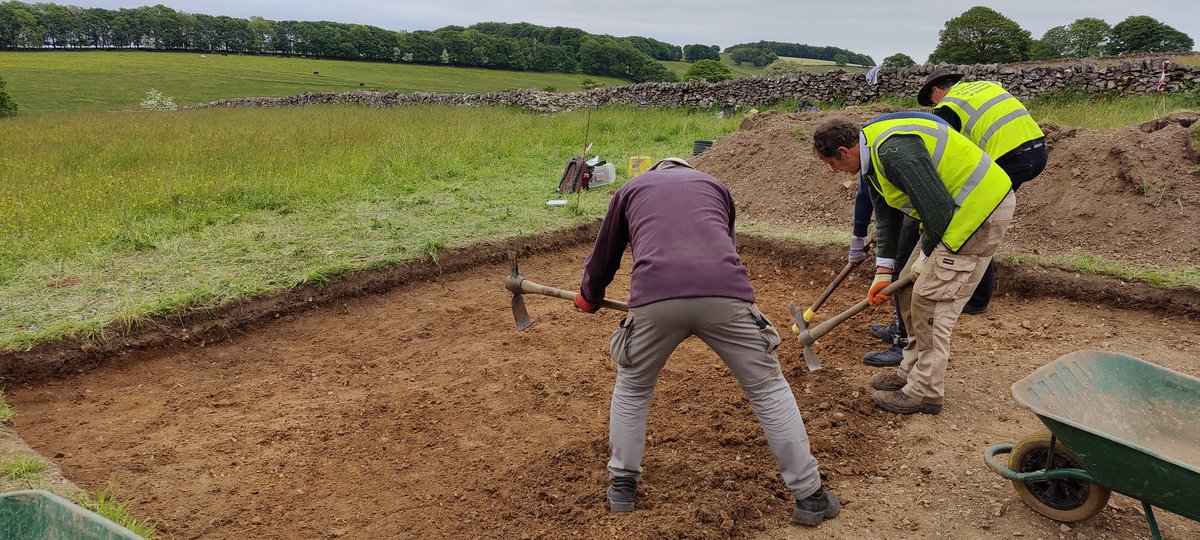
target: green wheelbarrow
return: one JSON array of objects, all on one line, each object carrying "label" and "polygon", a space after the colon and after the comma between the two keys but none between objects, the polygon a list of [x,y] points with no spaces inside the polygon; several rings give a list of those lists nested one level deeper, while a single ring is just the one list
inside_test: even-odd
[{"label": "green wheelbarrow", "polygon": [[[1012,482],[1022,501],[1040,514],[1060,522],[1078,522],[1092,517],[1103,508],[1113,490],[1142,502],[1151,535],[1156,540],[1162,540],[1152,509],[1154,506],[1200,522],[1200,379],[1122,354],[1086,350],[1070,353],[1040,368],[1011,386],[1015,402],[1032,410],[1048,429],[1027,435],[1017,443],[992,446],[986,452],[986,463]],[[1007,466],[998,456],[1009,453]]]},{"label": "green wheelbarrow", "polygon": [[140,540],[143,538],[101,516],[52,493],[40,490],[25,490],[0,494],[0,538],[11,540]]}]

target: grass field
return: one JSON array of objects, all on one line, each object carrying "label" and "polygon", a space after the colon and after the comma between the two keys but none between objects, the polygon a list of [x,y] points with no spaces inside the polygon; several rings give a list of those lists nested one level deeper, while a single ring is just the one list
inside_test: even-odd
[{"label": "grass field", "polygon": [[[816,72],[824,72],[836,69],[841,69],[852,72],[865,72],[868,68],[852,65],[839,67],[831,61],[786,57],[782,59],[798,62],[804,64],[808,70]],[[762,75],[765,67],[757,67],[748,63],[744,63],[739,66],[732,61],[728,53],[721,53],[721,62],[730,69],[736,78]],[[687,62],[661,61],[665,66],[682,80],[687,70],[692,64]]]},{"label": "grass field", "polygon": [[154,88],[173,98],[177,104],[186,105],[226,98],[291,95],[309,91],[344,91],[364,89],[406,92],[467,92],[478,93],[521,88],[554,88],[559,91],[577,91],[586,78],[605,84],[629,84],[625,80],[579,74],[521,72],[457,67],[231,55],[179,53],[90,51],[82,52],[0,52],[0,75],[8,82],[7,89],[20,108],[21,116],[57,112],[137,109],[147,90]]},{"label": "grass field", "polygon": [[1033,116],[1041,123],[1053,123],[1067,126],[1106,130],[1142,123],[1181,110],[1200,110],[1200,94],[1162,94],[1125,97],[1097,97],[1081,94],[1055,94],[1029,101],[1027,106]]},{"label": "grass field", "polygon": [[[8,183],[0,199],[0,319],[0,349],[21,349],[41,340],[69,334],[97,335],[103,328],[129,329],[145,316],[290,287],[352,270],[435,256],[438,250],[502,236],[524,235],[596,219],[607,205],[604,191],[583,195],[580,207],[547,207],[567,158],[581,150],[586,113],[547,116],[510,109],[427,107],[371,109],[347,105],[288,109],[237,109],[125,114],[78,113],[65,123],[57,116],[7,118],[0,133],[0,160]],[[694,139],[710,139],[735,129],[737,121],[707,113],[607,108],[593,112],[591,131],[594,151],[616,163],[621,177],[630,155],[686,155]]]},{"label": "grass field", "polygon": [[[70,334],[97,335],[106,328],[130,328],[145,316],[284,288],[349,271],[435,255],[439,249],[497,236],[529,234],[596,218],[604,208],[600,194],[585,196],[580,207],[551,209],[545,206],[565,160],[582,145],[583,112],[551,117],[504,109],[411,108],[379,110],[347,106],[276,110],[247,109],[162,113],[64,112],[74,109],[133,108],[151,82],[184,103],[232,96],[299,92],[311,65],[346,88],[363,73],[390,74],[394,81],[430,90],[440,84],[470,88],[535,85],[505,77],[542,75],[455,68],[254,57],[145,53],[0,53],[0,63],[23,110],[56,114],[26,114],[4,121],[0,136],[0,167],[5,173],[6,189],[0,193],[0,306],[0,349],[26,348],[37,341]],[[710,139],[734,129],[737,121],[703,113],[606,108],[596,112],[592,127],[597,151],[623,169],[628,155],[685,154],[693,139]],[[1064,94],[1029,103],[1039,121],[1102,129],[1134,124],[1196,104],[1193,97],[1170,95],[1106,100]]]}]

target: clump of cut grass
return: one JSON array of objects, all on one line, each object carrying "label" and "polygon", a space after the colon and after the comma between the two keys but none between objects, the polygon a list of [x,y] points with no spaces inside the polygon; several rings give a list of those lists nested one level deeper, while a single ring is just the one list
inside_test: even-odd
[{"label": "clump of cut grass", "polygon": [[41,475],[47,468],[46,463],[39,459],[17,454],[11,454],[0,458],[0,478],[10,485],[14,485],[21,489],[34,488],[40,485]]},{"label": "clump of cut grass", "polygon": [[157,533],[157,526],[149,520],[137,518],[130,509],[131,502],[118,499],[113,493],[115,489],[111,483],[110,486],[94,493],[84,495],[79,502],[84,507],[106,518],[140,536],[148,540],[155,540]]},{"label": "clump of cut grass", "polygon": [[15,415],[15,411],[6,401],[2,392],[0,392],[0,426],[10,424]]}]

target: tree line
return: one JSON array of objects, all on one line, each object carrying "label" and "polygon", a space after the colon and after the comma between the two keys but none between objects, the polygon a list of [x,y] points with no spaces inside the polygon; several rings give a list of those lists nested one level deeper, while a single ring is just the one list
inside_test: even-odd
[{"label": "tree line", "polygon": [[[866,65],[874,65],[874,60],[868,55],[857,53],[841,48],[829,46],[814,46],[796,43],[788,43],[769,41],[760,41],[756,43],[746,43],[734,45],[727,48],[725,52],[742,57],[758,66],[767,65],[778,57],[794,57],[832,61],[841,65],[851,64]],[[766,63],[759,63],[767,59]]]},{"label": "tree line", "polygon": [[594,35],[575,28],[535,26],[530,24],[481,23],[468,28],[450,26],[432,31],[392,31],[373,26],[322,21],[275,21],[253,16],[246,19],[181,12],[162,5],[113,10],[43,3],[33,4],[13,1],[0,3],[0,48],[11,49],[80,48],[218,52],[318,56],[326,58],[451,65],[523,71],[572,72],[627,78],[636,82],[677,80],[658,60],[680,60],[683,55],[681,47],[639,36],[620,38],[607,35]]},{"label": "tree line", "polygon": [[1166,53],[1190,51],[1194,45],[1193,39],[1184,33],[1150,16],[1131,16],[1112,26],[1102,19],[1091,17],[1080,18],[1069,24],[1049,29],[1041,39],[1033,39],[1029,31],[1021,28],[1019,24],[990,8],[980,6],[971,8],[959,16],[948,20],[939,34],[939,43],[928,61],[955,64],[996,63],[1146,53]]}]

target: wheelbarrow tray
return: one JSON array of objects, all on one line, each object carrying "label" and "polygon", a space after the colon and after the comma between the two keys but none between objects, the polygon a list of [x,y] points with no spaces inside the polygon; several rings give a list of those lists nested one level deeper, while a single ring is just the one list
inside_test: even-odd
[{"label": "wheelbarrow tray", "polygon": [[0,538],[7,540],[142,540],[140,536],[98,514],[83,508],[63,498],[43,490],[24,490],[0,494]]},{"label": "wheelbarrow tray", "polygon": [[1194,520],[1200,520],[1200,379],[1170,370],[1135,357],[1114,353],[1085,350],[1068,354],[1044,366],[1012,385],[1012,392],[1016,403],[1030,408],[1098,483],[1115,491]]}]

